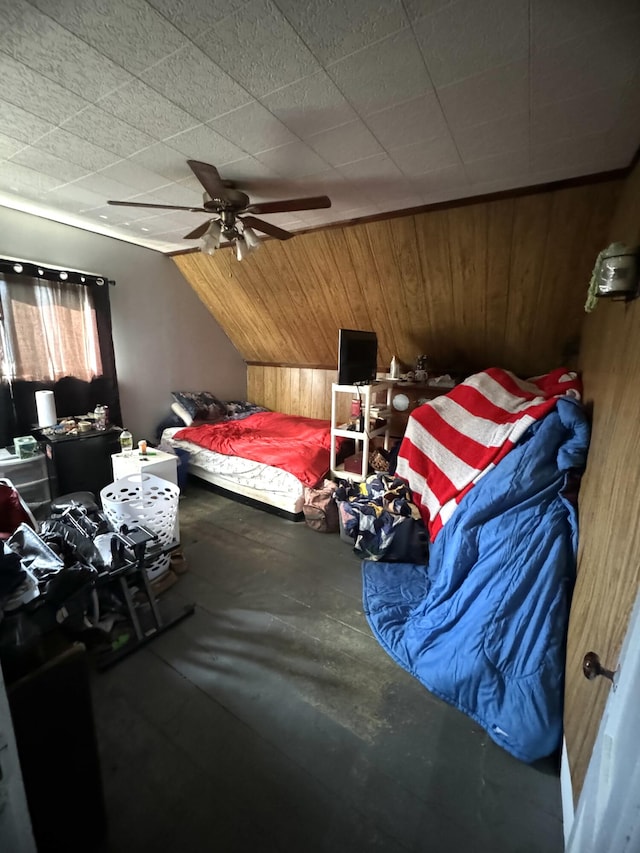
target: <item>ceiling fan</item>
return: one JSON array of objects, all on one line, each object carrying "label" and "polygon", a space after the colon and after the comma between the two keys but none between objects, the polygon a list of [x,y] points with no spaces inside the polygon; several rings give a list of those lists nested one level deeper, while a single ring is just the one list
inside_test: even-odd
[{"label": "ceiling fan", "polygon": [[194,207],[154,204],[109,200],[107,204],[135,207],[201,212],[209,215],[209,219],[185,236],[185,240],[200,239],[202,251],[211,254],[219,247],[222,238],[235,243],[238,259],[242,259],[249,251],[259,246],[259,241],[253,229],[280,240],[292,238],[293,234],[253,215],[323,208],[331,207],[331,200],[326,196],[308,197],[252,204],[248,195],[237,189],[232,181],[223,179],[213,165],[194,160],[186,160],[189,166],[205,190],[202,207]]}]

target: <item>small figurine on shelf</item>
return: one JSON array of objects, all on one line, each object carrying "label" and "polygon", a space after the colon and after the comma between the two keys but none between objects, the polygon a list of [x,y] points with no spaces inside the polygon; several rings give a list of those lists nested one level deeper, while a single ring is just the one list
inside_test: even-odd
[{"label": "small figurine on shelf", "polygon": [[429,377],[428,368],[428,357],[425,355],[420,355],[416,360],[415,381],[419,383],[426,383]]}]

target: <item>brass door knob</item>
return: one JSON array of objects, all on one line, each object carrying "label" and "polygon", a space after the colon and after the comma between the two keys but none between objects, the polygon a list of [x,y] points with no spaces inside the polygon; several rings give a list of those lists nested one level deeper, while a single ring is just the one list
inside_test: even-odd
[{"label": "brass door knob", "polygon": [[583,659],[583,673],[588,680],[592,680],[599,676],[603,676],[609,679],[613,682],[615,673],[608,669],[604,668],[601,664],[598,654],[594,652],[588,652]]}]

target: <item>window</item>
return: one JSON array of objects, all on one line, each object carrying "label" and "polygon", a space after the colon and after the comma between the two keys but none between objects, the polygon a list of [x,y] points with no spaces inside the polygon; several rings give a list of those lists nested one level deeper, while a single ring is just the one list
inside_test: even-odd
[{"label": "window", "polygon": [[87,381],[102,374],[102,368],[96,314],[91,289],[82,285],[8,276],[0,277],[1,361],[2,379],[10,382],[18,380],[54,382],[68,375]]}]

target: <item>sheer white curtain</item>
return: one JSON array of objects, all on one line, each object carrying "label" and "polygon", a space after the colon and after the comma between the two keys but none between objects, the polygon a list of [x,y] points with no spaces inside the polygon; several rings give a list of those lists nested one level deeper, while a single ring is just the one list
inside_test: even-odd
[{"label": "sheer white curtain", "polygon": [[87,381],[102,374],[102,370],[95,310],[89,287],[80,285],[0,274],[0,338],[2,379],[9,381],[23,380],[32,381],[56,381],[68,375]]}]

